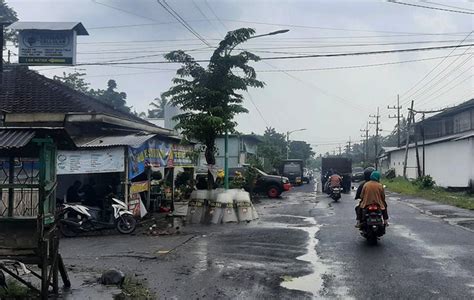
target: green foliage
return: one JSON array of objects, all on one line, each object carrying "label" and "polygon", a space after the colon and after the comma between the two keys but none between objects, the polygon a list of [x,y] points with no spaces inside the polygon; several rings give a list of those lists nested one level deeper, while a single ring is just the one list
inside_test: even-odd
[{"label": "green foliage", "polygon": [[435,185],[435,181],[433,179],[430,175],[426,175],[424,176],[419,177],[412,183],[423,189],[431,189]]},{"label": "green foliage", "polygon": [[[177,129],[181,129],[184,136],[195,139],[205,145],[205,156],[208,164],[215,165],[215,139],[226,132],[233,132],[236,125],[234,118],[237,114],[248,112],[242,105],[243,97],[238,91],[246,91],[248,87],[263,87],[264,83],[256,79],[256,73],[253,67],[247,65],[251,61],[258,61],[259,57],[247,51],[242,51],[234,56],[230,53],[239,44],[245,42],[256,32],[252,29],[248,28],[241,28],[227,33],[211,57],[209,64],[206,68],[197,63],[193,57],[181,50],[173,51],[164,56],[169,61],[183,64],[177,72],[177,76],[173,80],[173,86],[162,95],[170,100],[171,104],[181,108],[185,112],[175,117],[178,121]],[[233,73],[234,69],[240,69],[244,75],[240,76]]]},{"label": "green foliage", "polygon": [[424,198],[425,199],[434,201],[455,206],[462,208],[474,210],[474,197],[470,196],[466,193],[462,192],[449,192],[442,188],[438,187],[434,187],[430,189],[423,189],[418,185],[401,177],[397,177],[393,179],[385,179],[382,183],[387,186],[387,189],[393,192]]},{"label": "green foliage", "polygon": [[[267,127],[264,134],[263,139],[263,143],[260,144],[257,151],[259,156],[264,158],[269,161],[270,168],[278,169],[280,167],[282,160],[286,158],[286,150],[287,144],[285,134],[279,133],[272,127]],[[265,171],[269,171],[266,167]]]},{"label": "green foliage", "polygon": [[313,156],[314,156],[315,152],[312,151],[312,146],[304,141],[291,141],[290,146],[289,158],[292,159],[301,159],[306,162],[309,159]]},{"label": "green foliage", "polygon": [[130,113],[130,107],[128,107],[126,102],[127,94],[124,92],[120,92],[116,91],[117,88],[117,84],[115,80],[111,79],[107,82],[107,90],[91,90],[90,93],[94,96],[100,101],[112,106],[116,109],[123,112]]},{"label": "green foliage", "polygon": [[384,175],[385,178],[389,179],[393,179],[397,176],[396,175],[395,169],[389,169]]},{"label": "green foliage", "polygon": [[[127,96],[125,92],[120,92],[116,91],[117,87],[116,80],[110,79],[107,84],[108,86],[106,90],[100,89],[95,90],[89,88],[90,84],[83,78],[86,74],[75,71],[77,72],[67,73],[63,72],[63,76],[54,76],[53,79],[59,81],[69,87],[75,90],[83,93],[93,97],[102,102],[114,107],[115,109],[126,113],[130,113],[130,107],[127,106],[126,100]],[[141,117],[144,117],[143,113],[139,114],[135,112],[134,114]]]},{"label": "green foliage", "polygon": [[7,278],[6,282],[8,287],[8,289],[6,289],[0,288],[0,299],[35,299],[37,298],[31,290],[16,280],[12,278]]},{"label": "green foliage", "polygon": [[165,108],[168,102],[166,98],[162,96],[154,99],[149,105],[153,108],[149,110],[148,111],[148,118],[164,118]]},{"label": "green foliage", "polygon": [[89,94],[90,90],[89,85],[90,87],[90,83],[86,82],[84,78],[83,77],[87,74],[78,72],[69,73],[63,72],[62,76],[54,76],[53,79],[61,82],[65,85],[77,91],[87,94]]},{"label": "green foliage", "polygon": [[122,292],[119,294],[114,296],[114,300],[150,300],[157,299],[155,295],[146,287],[144,283],[128,276],[127,275],[122,286]]},{"label": "green foliage", "polygon": [[[13,23],[17,21],[18,21],[17,13],[10,7],[8,5],[5,1],[6,0],[0,0],[0,23]],[[9,41],[15,43],[16,45],[17,39],[16,33],[12,30],[9,30],[5,28],[4,29],[4,40],[5,42]]]}]

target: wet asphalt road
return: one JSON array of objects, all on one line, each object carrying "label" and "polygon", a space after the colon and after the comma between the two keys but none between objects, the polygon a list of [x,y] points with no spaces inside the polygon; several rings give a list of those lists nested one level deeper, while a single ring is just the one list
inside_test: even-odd
[{"label": "wet asphalt road", "polygon": [[391,225],[377,246],[369,246],[354,227],[354,201],[351,195],[344,195],[340,202],[334,204],[327,196],[314,193],[314,184],[299,186],[279,200],[262,199],[256,206],[260,215],[260,221],[247,224],[228,224],[220,226],[187,226],[179,236],[154,237],[142,236],[104,236],[69,239],[62,240],[61,248],[67,264],[77,271],[88,270],[102,270],[115,267],[146,281],[160,299],[357,299],[472,299],[474,295],[474,235],[473,231],[449,224],[442,219],[422,213],[403,199],[389,199]]}]

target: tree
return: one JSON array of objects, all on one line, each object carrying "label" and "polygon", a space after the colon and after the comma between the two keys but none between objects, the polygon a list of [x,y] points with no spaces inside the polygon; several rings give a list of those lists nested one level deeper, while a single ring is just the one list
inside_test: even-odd
[{"label": "tree", "polygon": [[116,109],[123,112],[130,113],[130,107],[128,107],[126,102],[127,94],[124,92],[120,92],[116,91],[117,87],[116,80],[111,79],[107,82],[108,88],[105,90],[90,90],[91,95],[96,97],[100,101],[112,106]]},{"label": "tree", "polygon": [[[13,23],[17,21],[18,21],[17,14],[12,8],[8,6],[4,0],[0,0],[0,23]],[[16,43],[17,38],[16,37],[16,33],[12,30],[4,29],[4,41],[10,41]]]},{"label": "tree", "polygon": [[53,79],[61,82],[67,86],[73,89],[81,92],[86,94],[90,94],[90,83],[86,82],[84,78],[82,77],[86,75],[85,73],[81,73],[76,71],[76,72],[66,74],[64,71],[62,76],[54,76]]},{"label": "tree", "polygon": [[168,103],[167,99],[165,97],[161,96],[154,99],[150,104],[151,107],[154,107],[150,110],[148,110],[148,118],[164,118],[165,110],[165,108]]},{"label": "tree", "polygon": [[315,152],[312,151],[312,147],[307,143],[304,141],[292,141],[290,144],[290,148],[289,157],[293,159],[301,159],[306,162],[309,159],[313,156],[314,156]]},{"label": "tree", "polygon": [[280,167],[282,160],[286,158],[286,149],[287,145],[286,138],[285,134],[279,133],[272,127],[267,127],[264,133],[263,139],[263,143],[258,146],[258,155],[268,161],[271,168],[276,169]]},{"label": "tree", "polygon": [[[243,97],[238,91],[246,91],[248,87],[263,87],[264,83],[256,79],[256,73],[253,67],[247,65],[251,61],[258,61],[259,57],[247,51],[242,51],[235,55],[231,54],[233,49],[239,44],[245,42],[255,34],[255,30],[248,28],[243,28],[228,32],[213,53],[206,68],[200,65],[193,57],[181,50],[173,51],[164,56],[169,61],[182,64],[173,80],[173,86],[162,95],[169,99],[171,104],[180,108],[185,112],[175,117],[178,122],[177,129],[181,129],[184,136],[188,138],[192,138],[202,143],[205,147],[205,157],[208,165],[216,165],[215,155],[216,151],[215,139],[226,132],[233,132],[236,125],[234,118],[237,114],[249,112],[242,105]],[[212,189],[213,177],[209,170],[208,175],[208,188]],[[243,71],[243,76],[234,75],[235,68]]]}]

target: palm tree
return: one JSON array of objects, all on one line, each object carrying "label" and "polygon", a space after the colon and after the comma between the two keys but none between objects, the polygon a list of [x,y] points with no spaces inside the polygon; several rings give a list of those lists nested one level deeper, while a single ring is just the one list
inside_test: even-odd
[{"label": "palm tree", "polygon": [[148,110],[148,118],[164,118],[164,116],[165,108],[168,102],[166,98],[162,96],[156,98],[148,105],[152,107],[152,109]]}]

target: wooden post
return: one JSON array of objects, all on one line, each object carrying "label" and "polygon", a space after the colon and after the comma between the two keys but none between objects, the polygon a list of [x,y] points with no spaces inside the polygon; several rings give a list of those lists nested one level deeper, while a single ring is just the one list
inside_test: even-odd
[{"label": "wooden post", "polygon": [[[8,217],[13,217],[14,215],[14,188],[10,186],[8,190]],[[14,171],[15,166],[14,155],[12,152],[9,157],[9,184],[12,185],[14,184],[15,170]]]},{"label": "wooden post", "polygon": [[[415,149],[417,168],[417,177],[421,177],[421,171],[419,154],[418,143],[418,138],[417,134],[416,125],[414,127],[414,137]],[[415,120],[414,113],[412,113],[412,123],[415,124]]]},{"label": "wooden post", "polygon": [[403,170],[403,176],[406,180],[407,178],[407,164],[409,147],[410,133],[410,129],[413,111],[414,102],[412,99],[411,105],[411,109],[410,107],[409,114],[407,128],[406,139],[406,143],[405,154]]},{"label": "wooden post", "polygon": [[421,128],[422,140],[422,144],[423,162],[422,170],[423,172],[423,176],[425,176],[426,175],[425,170],[425,126],[424,122],[425,118],[425,113],[423,113],[422,117]]},{"label": "wooden post", "polygon": [[124,201],[127,205],[128,207],[129,201],[129,150],[127,146],[125,146],[124,149],[125,156],[124,159],[124,183],[123,181],[124,187]]}]

